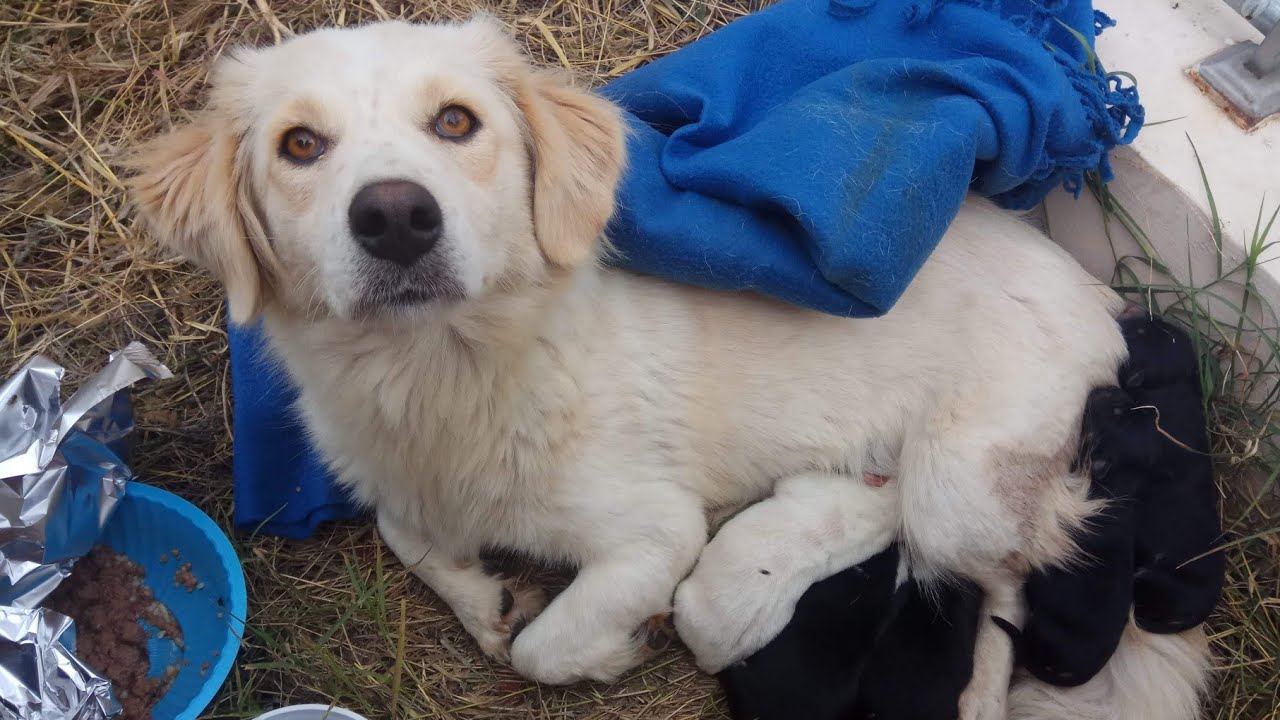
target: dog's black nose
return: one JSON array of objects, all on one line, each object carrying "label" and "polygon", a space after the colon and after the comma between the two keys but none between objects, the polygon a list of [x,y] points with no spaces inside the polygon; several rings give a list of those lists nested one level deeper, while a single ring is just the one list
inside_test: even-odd
[{"label": "dog's black nose", "polygon": [[443,220],[439,204],[431,193],[416,183],[404,180],[374,182],[362,188],[355,196],[350,204],[348,216],[350,229],[357,241],[370,255],[407,267],[431,250],[441,236]]}]

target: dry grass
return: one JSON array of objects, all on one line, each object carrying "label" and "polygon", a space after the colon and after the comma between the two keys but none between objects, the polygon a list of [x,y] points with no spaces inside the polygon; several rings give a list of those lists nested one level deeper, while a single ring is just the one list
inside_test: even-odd
[{"label": "dry grass", "polygon": [[[229,527],[231,505],[228,359],[220,291],[210,280],[187,266],[149,253],[140,244],[115,171],[122,151],[174,122],[198,103],[210,61],[234,42],[266,43],[319,25],[359,23],[395,15],[420,19],[463,16],[473,7],[459,0],[399,3],[388,0],[218,0],[10,0],[0,5],[0,369],[6,376],[37,352],[49,355],[72,370],[72,381],[130,339],[142,339],[158,352],[179,378],[139,393],[140,442],[134,468],[149,482],[175,489]],[[240,665],[224,689],[211,717],[253,717],[258,711],[293,702],[334,701],[372,717],[511,718],[725,718],[712,679],[698,674],[680,653],[670,653],[618,685],[540,689],[483,660],[444,606],[402,572],[366,526],[350,524],[303,543],[238,536],[250,589],[250,629]],[[761,4],[756,0],[738,2],[573,0],[540,4],[515,0],[486,6],[510,24],[536,58],[601,82],[697,38]],[[1276,551],[1267,536],[1234,549],[1232,591],[1216,633],[1226,662],[1219,718],[1279,718],[1274,697],[1276,652]]]}]

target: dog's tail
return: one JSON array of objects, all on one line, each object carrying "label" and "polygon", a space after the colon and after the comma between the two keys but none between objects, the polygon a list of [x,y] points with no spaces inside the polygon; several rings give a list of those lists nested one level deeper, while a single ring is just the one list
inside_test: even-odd
[{"label": "dog's tail", "polygon": [[1196,720],[1209,683],[1210,657],[1208,642],[1202,626],[1174,635],[1156,635],[1140,630],[1131,620],[1115,653],[1101,672],[1081,686],[1068,688],[1052,686],[1024,674],[1015,681],[1009,696],[1009,720]]}]

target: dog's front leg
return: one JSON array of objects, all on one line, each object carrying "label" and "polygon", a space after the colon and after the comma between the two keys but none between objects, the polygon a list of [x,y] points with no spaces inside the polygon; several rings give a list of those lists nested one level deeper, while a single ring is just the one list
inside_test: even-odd
[{"label": "dog's front leg", "polygon": [[693,652],[700,669],[713,674],[761,649],[787,625],[802,594],[815,582],[860,563],[887,548],[899,529],[897,484],[878,487],[862,479],[819,473],[787,477],[777,484],[775,495],[750,507],[728,521],[704,549],[693,573],[679,585],[675,598],[675,623],[681,638]]},{"label": "dog's front leg", "polygon": [[642,492],[599,495],[604,504],[592,509],[586,500],[569,522],[580,547],[581,568],[572,583],[512,643],[512,666],[523,676],[547,684],[566,684],[581,680],[613,681],[663,648],[675,633],[667,624],[675,585],[688,573],[706,539],[706,520],[699,499],[675,487],[657,488],[648,485]]},{"label": "dog's front leg", "polygon": [[469,634],[476,640],[485,654],[505,663],[510,657],[511,638],[520,628],[534,619],[545,605],[545,597],[539,588],[516,586],[513,581],[486,572],[478,557],[458,558],[434,545],[424,532],[396,520],[389,513],[378,511],[377,524],[382,539],[401,562],[448,604]]}]

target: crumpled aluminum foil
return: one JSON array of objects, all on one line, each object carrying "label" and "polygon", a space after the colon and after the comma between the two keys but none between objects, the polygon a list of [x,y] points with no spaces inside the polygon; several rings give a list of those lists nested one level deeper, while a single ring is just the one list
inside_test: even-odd
[{"label": "crumpled aluminum foil", "polygon": [[7,647],[0,659],[0,717],[22,719],[97,720],[116,717],[123,710],[112,693],[109,681],[97,675],[76,658],[64,642],[74,623],[70,618],[50,610],[7,607],[0,607],[0,645]]},{"label": "crumpled aluminum foil", "polygon": [[70,619],[38,607],[71,571],[72,564],[93,547],[123,494],[131,474],[125,462],[125,439],[132,426],[132,405],[127,388],[141,379],[170,379],[171,373],[137,342],[118,352],[63,405],[59,396],[65,369],[42,357],[36,357],[0,388],[0,709],[18,713],[0,713],[4,718],[74,718],[84,720],[114,717],[119,708],[91,700],[103,693],[110,700],[109,683],[80,664],[60,641],[71,626]]}]

